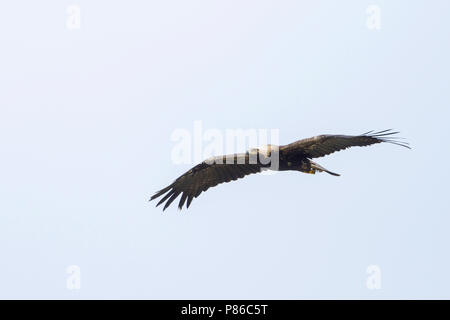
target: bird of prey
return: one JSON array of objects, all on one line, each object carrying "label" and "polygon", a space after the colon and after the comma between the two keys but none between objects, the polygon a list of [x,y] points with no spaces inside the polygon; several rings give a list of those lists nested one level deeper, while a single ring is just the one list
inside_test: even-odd
[{"label": "bird of prey", "polygon": [[[150,201],[164,195],[156,206],[165,202],[163,211],[181,194],[178,206],[180,210],[186,202],[186,209],[190,206],[192,200],[208,189],[222,183],[236,180],[265,169],[281,171],[298,171],[311,174],[318,172],[325,172],[334,176],[339,176],[339,174],[329,171],[310,159],[322,157],[341,150],[356,146],[362,147],[384,142],[395,144],[403,147],[410,148],[407,142],[402,141],[394,135],[399,133],[389,129],[377,132],[370,131],[359,135],[321,135],[301,140],[281,146],[268,145],[262,148],[251,149],[245,153],[226,155],[210,158],[195,166],[179,177],[170,185],[157,192],[151,197]],[[276,168],[272,167],[275,155],[277,162]]]}]

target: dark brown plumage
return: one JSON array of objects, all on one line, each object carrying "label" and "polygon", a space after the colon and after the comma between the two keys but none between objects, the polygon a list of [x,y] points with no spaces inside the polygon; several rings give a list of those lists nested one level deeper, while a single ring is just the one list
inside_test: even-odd
[{"label": "dark brown plumage", "polygon": [[[187,209],[194,198],[198,197],[201,193],[221,183],[228,182],[242,178],[247,175],[260,172],[263,168],[281,171],[300,171],[305,173],[326,172],[332,175],[339,176],[339,174],[329,171],[310,159],[320,157],[355,146],[366,146],[383,142],[387,142],[409,148],[407,143],[392,135],[399,133],[391,130],[385,130],[378,132],[371,131],[358,136],[342,135],[321,135],[297,141],[280,147],[269,145],[264,149],[253,149],[245,153],[215,157],[206,160],[192,168],[178,178],[170,185],[154,194],[149,200],[153,200],[163,195],[165,196],[158,202],[157,206],[165,202],[164,210],[181,194],[178,206],[180,210],[186,202]],[[274,169],[271,164],[266,162],[268,158],[278,156],[279,166]]]}]

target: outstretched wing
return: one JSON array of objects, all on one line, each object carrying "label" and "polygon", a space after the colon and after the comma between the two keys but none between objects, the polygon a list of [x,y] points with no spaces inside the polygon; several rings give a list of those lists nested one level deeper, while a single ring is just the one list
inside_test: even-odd
[{"label": "outstretched wing", "polygon": [[375,132],[371,131],[357,136],[343,135],[321,135],[305,139],[280,147],[280,154],[287,155],[296,156],[300,155],[309,158],[313,158],[322,157],[341,150],[356,146],[366,146],[378,143],[387,142],[409,148],[408,143],[400,140],[401,138],[396,137],[393,135],[400,133],[392,131],[392,129]]},{"label": "outstretched wing", "polygon": [[263,166],[259,162],[254,164],[248,153],[243,153],[226,156],[215,157],[207,160],[197,165],[178,178],[169,186],[157,192],[151,197],[150,201],[164,195],[164,197],[155,205],[158,206],[166,201],[165,205],[163,209],[164,211],[181,193],[181,197],[178,206],[181,210],[187,199],[186,207],[189,207],[194,197],[198,197],[201,193],[221,183],[228,182],[242,178],[247,175],[260,172]]}]

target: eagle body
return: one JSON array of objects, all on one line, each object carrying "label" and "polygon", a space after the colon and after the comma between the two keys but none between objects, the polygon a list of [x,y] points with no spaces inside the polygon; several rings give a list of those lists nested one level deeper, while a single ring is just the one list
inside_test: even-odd
[{"label": "eagle body", "polygon": [[397,132],[390,130],[375,132],[371,131],[357,136],[345,135],[321,135],[301,140],[282,146],[268,145],[258,148],[251,149],[247,152],[213,157],[205,160],[192,168],[178,178],[171,184],[155,193],[150,200],[163,196],[157,204],[157,206],[165,202],[164,211],[180,194],[181,196],[178,206],[181,210],[185,202],[188,209],[192,200],[211,187],[239,179],[251,174],[258,173],[262,170],[295,171],[311,174],[318,172],[325,172],[334,176],[340,175],[324,168],[311,160],[354,146],[365,146],[385,142],[409,148],[407,143],[394,136]]}]

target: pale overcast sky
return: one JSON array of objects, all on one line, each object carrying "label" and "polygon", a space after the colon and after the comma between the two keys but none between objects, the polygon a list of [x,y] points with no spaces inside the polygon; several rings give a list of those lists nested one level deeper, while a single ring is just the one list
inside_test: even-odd
[{"label": "pale overcast sky", "polygon": [[[0,119],[0,213],[0,298],[58,298],[62,299],[119,298],[248,299],[353,298],[450,298],[449,217],[448,181],[449,177],[450,26],[448,1],[219,1],[215,0],[125,1],[29,1],[5,1],[0,7],[1,70]],[[371,130],[395,128],[411,143],[411,150],[388,144],[348,150],[317,160],[328,169],[340,173],[341,177],[285,172],[273,175],[256,175],[211,189],[192,202],[190,209],[179,212],[174,204],[164,212],[147,199],[192,166],[174,164],[170,155],[175,144],[170,138],[177,128],[192,132],[197,119],[205,130],[250,129],[278,129],[280,144],[323,133],[357,134]]]}]

